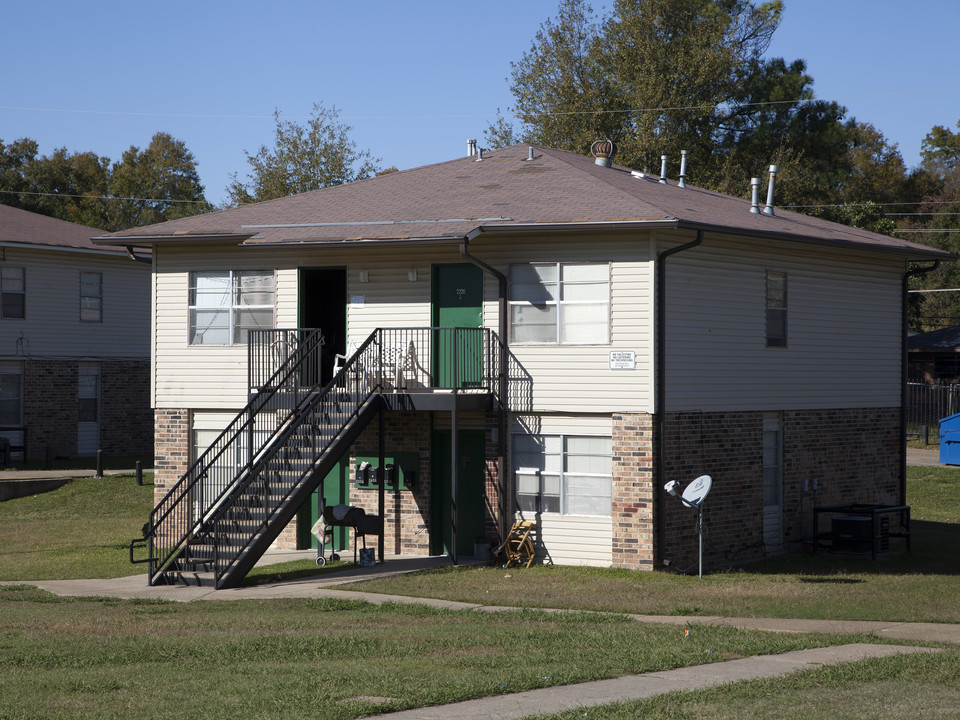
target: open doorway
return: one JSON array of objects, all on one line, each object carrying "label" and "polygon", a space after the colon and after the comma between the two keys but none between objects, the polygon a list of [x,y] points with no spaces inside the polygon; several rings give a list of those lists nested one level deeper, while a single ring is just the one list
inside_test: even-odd
[{"label": "open doorway", "polygon": [[298,286],[299,327],[304,328],[321,328],[324,342],[321,352],[321,379],[324,384],[331,379],[336,354],[343,354],[346,350],[347,318],[347,269],[343,267],[308,267],[299,269]]},{"label": "open doorway", "polygon": [[[326,384],[331,379],[336,355],[345,353],[347,345],[347,269],[343,267],[301,267],[298,274],[298,322],[300,328],[320,328],[323,336],[323,345],[321,349],[321,384]],[[319,488],[298,512],[297,527],[297,544],[299,549],[316,548],[318,543],[310,531],[320,514],[320,507],[323,500],[329,505],[349,503],[349,459],[345,455],[327,475]],[[341,551],[348,549],[349,539],[346,528],[338,528],[334,533],[333,544],[328,550]]]}]

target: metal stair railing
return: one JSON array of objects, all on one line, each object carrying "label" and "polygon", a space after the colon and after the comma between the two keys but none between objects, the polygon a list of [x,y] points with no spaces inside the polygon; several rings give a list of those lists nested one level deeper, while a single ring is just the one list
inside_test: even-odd
[{"label": "metal stair railing", "polygon": [[370,368],[382,366],[384,350],[381,330],[375,330],[325,387],[310,397],[261,451],[204,524],[204,541],[212,547],[214,579],[218,588],[243,577],[259,556],[257,548],[265,549],[325,475],[331,461],[339,458],[369,419],[373,402],[383,390],[381,378],[370,372]]},{"label": "metal stair railing", "polygon": [[[248,470],[253,461],[317,387],[301,382],[305,377],[316,378],[322,337],[320,331],[316,329],[306,336],[294,349],[266,383],[268,389],[255,395],[248,404],[167,493],[151,513],[149,521],[144,527],[143,538],[131,541],[130,548],[131,562],[149,562],[149,583],[156,583],[210,514],[221,502],[235,480]],[[147,557],[143,560],[133,560],[134,548],[136,544],[146,545]]]}]

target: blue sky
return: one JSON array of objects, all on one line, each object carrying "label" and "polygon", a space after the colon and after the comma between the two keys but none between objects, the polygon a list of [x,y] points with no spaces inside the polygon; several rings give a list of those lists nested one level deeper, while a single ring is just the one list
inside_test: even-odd
[{"label": "blue sky", "polygon": [[[272,142],[274,108],[289,120],[306,121],[314,102],[336,105],[359,147],[371,150],[383,166],[404,169],[464,155],[468,137],[482,140],[485,127],[513,103],[508,87],[509,65],[527,50],[541,22],[555,13],[557,0],[486,0],[482,3],[424,0],[285,1],[101,2],[80,3],[38,0],[7,4],[3,13],[5,31],[0,50],[4,70],[0,84],[0,139],[34,138],[44,155],[63,145],[71,151],[93,151],[117,161],[128,146],[146,146],[154,132],[163,130],[184,141],[195,156],[208,199],[222,202],[232,172],[246,173],[245,153]],[[859,120],[871,123],[898,145],[908,166],[918,165],[921,140],[934,124],[955,128],[960,116],[960,76],[955,43],[960,20],[960,1],[949,0],[786,0],[786,14],[767,55],[806,59],[817,97],[838,100]]]}]

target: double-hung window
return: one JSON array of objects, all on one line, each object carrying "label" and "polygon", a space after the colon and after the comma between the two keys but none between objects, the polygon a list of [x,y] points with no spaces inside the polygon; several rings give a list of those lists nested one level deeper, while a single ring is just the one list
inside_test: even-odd
[{"label": "double-hung window", "polygon": [[612,512],[612,450],[610,437],[590,436],[514,434],[513,451],[513,464],[516,481],[518,508],[527,512],[577,515],[610,516]]},{"label": "double-hung window", "polygon": [[272,328],[274,323],[275,280],[273,271],[220,271],[216,272],[194,272],[190,274],[189,305],[189,341],[191,345],[224,345],[245,344],[251,329]]},{"label": "double-hung window", "polygon": [[0,270],[0,316],[4,319],[25,319],[25,268],[3,266]]},{"label": "double-hung window", "polygon": [[80,271],[80,322],[102,322],[103,296],[102,273],[96,272]]},{"label": "double-hung window", "polygon": [[609,342],[610,271],[608,263],[536,263],[512,265],[510,269],[510,330],[512,343],[578,344],[605,344]]}]

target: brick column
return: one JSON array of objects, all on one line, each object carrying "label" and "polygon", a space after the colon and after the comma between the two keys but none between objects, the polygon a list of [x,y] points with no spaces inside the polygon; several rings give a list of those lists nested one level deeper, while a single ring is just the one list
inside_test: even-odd
[{"label": "brick column", "polygon": [[653,455],[654,431],[653,416],[648,414],[613,414],[612,454],[612,517],[613,531],[612,558],[614,567],[652,570],[655,553],[655,540],[654,525],[656,496],[653,485]]},{"label": "brick column", "polygon": [[155,485],[155,505],[188,469],[190,460],[190,432],[189,409],[157,409],[155,413],[155,423],[154,427],[155,441],[154,477]]}]

